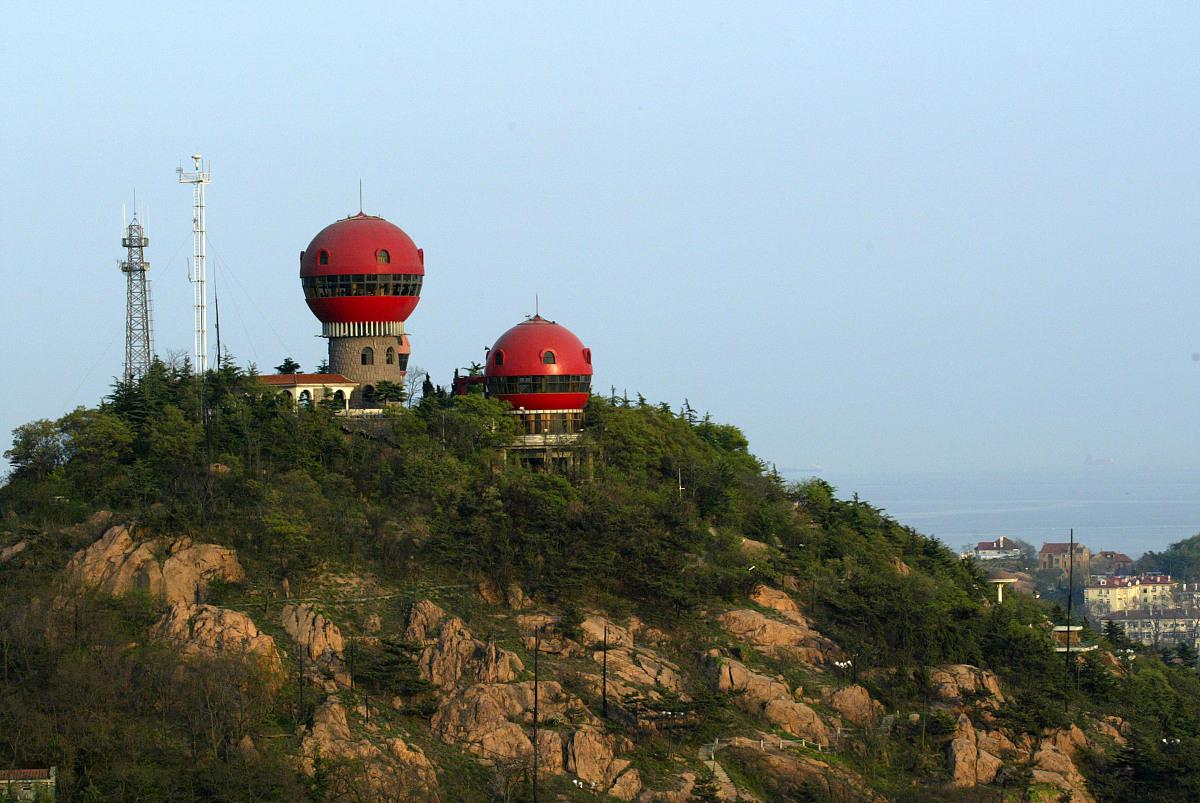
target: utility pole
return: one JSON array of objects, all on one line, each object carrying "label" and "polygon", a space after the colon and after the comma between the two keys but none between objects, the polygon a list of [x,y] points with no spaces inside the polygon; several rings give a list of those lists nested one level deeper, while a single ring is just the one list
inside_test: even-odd
[{"label": "utility pole", "polygon": [[602,647],[603,651],[602,662],[602,717],[607,721],[608,715],[607,676],[608,628],[606,622],[603,631],[603,642]]},{"label": "utility pole", "polygon": [[189,277],[193,285],[194,307],[194,351],[197,372],[203,376],[207,369],[208,346],[207,341],[206,236],[205,211],[205,186],[211,182],[211,174],[204,164],[201,154],[197,153],[192,156],[194,167],[193,172],[185,172],[182,166],[177,168],[178,181],[182,184],[191,184],[193,189],[193,261]]},{"label": "utility pole", "polygon": [[123,378],[126,384],[131,384],[134,380],[146,376],[153,358],[151,306],[149,288],[146,274],[151,265],[145,261],[143,249],[150,244],[135,210],[132,220],[124,229],[122,245],[127,251],[126,259],[120,264],[120,269],[126,276],[127,281],[125,357]]},{"label": "utility pole", "polygon": [[532,803],[538,803],[538,783],[539,761],[538,738],[539,704],[539,663],[541,626],[537,626],[535,630],[534,659],[534,687],[533,692],[534,696],[532,728],[533,756]]},{"label": "utility pole", "polygon": [[[1065,673],[1069,676],[1073,661],[1071,653],[1071,627],[1073,600],[1074,543],[1073,530],[1071,527],[1069,541],[1069,570],[1067,612],[1065,663],[1064,667]],[[1069,709],[1069,696],[1064,701],[1064,710]]]}]

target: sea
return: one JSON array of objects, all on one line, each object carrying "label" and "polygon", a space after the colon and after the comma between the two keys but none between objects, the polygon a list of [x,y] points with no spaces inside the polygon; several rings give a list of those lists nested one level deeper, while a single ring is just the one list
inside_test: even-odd
[{"label": "sea", "polygon": [[1103,464],[1058,471],[879,474],[815,470],[785,472],[790,480],[818,476],[832,484],[841,499],[854,495],[885,511],[895,519],[960,551],[1001,535],[1022,539],[1038,547],[1045,541],[1066,541],[1073,527],[1076,539],[1093,550],[1110,549],[1125,552],[1135,559],[1147,551],[1162,551],[1173,543],[1200,533],[1200,471],[1170,470],[1139,470]]}]

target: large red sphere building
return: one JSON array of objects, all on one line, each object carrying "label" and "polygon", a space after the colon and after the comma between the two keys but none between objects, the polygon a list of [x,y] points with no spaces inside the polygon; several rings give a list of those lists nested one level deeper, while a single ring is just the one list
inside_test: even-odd
[{"label": "large red sphere building", "polygon": [[349,400],[352,407],[378,407],[374,390],[379,381],[403,382],[411,347],[404,333],[404,322],[417,305],[425,271],[423,253],[402,229],[381,218],[360,213],[326,226],[300,255],[300,274],[307,305],[322,324],[322,336],[329,339],[329,370],[359,384]]},{"label": "large red sphere building", "polygon": [[526,435],[576,436],[582,429],[582,411],[590,396],[592,374],[591,351],[567,328],[536,315],[504,332],[488,352],[485,367],[486,390],[489,396],[508,401],[521,418]]}]

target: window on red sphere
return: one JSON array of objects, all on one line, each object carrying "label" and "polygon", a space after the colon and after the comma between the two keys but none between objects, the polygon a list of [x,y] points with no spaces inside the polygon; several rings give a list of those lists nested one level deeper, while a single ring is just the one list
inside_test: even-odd
[{"label": "window on red sphere", "polygon": [[321,250],[319,253],[319,265],[329,265],[329,253],[325,250]]},{"label": "window on red sphere", "polygon": [[380,248],[376,255],[378,265],[379,264],[390,264],[390,255],[388,251]]},{"label": "window on red sphere", "polygon": [[591,352],[589,348],[585,348],[583,351],[584,358],[586,363],[590,365],[592,361],[592,357]]},{"label": "window on red sphere", "polygon": [[495,366],[504,366],[504,352],[501,350],[497,350],[495,354],[494,361]]},{"label": "window on red sphere", "polygon": [[555,354],[551,351],[547,350],[543,355],[543,364],[551,365],[556,364],[556,359]]}]

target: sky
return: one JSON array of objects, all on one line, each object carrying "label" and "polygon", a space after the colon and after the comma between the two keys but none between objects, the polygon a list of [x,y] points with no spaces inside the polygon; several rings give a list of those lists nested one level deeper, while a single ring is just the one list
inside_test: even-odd
[{"label": "sky", "polygon": [[223,342],[239,361],[267,370],[289,355],[312,370],[325,350],[298,283],[298,254],[324,225],[357,211],[361,178],[365,210],[402,226],[426,253],[427,278],[409,327],[413,364],[443,383],[534,308],[574,330],[595,353],[596,388],[692,406],[745,429],[755,453],[789,472],[1063,472],[1091,463],[1187,472],[1200,468],[1200,321],[1196,313],[1200,235],[1200,57],[1200,6],[1187,3],[441,3],[422,6],[363,2],[351,4],[41,4],[6,5],[0,145],[0,361],[9,388],[0,407],[0,431],[99,401],[123,367],[122,206],[147,218],[157,352],[191,350],[190,189],[176,183],[175,168],[198,149],[209,161],[209,277],[220,295]]}]

